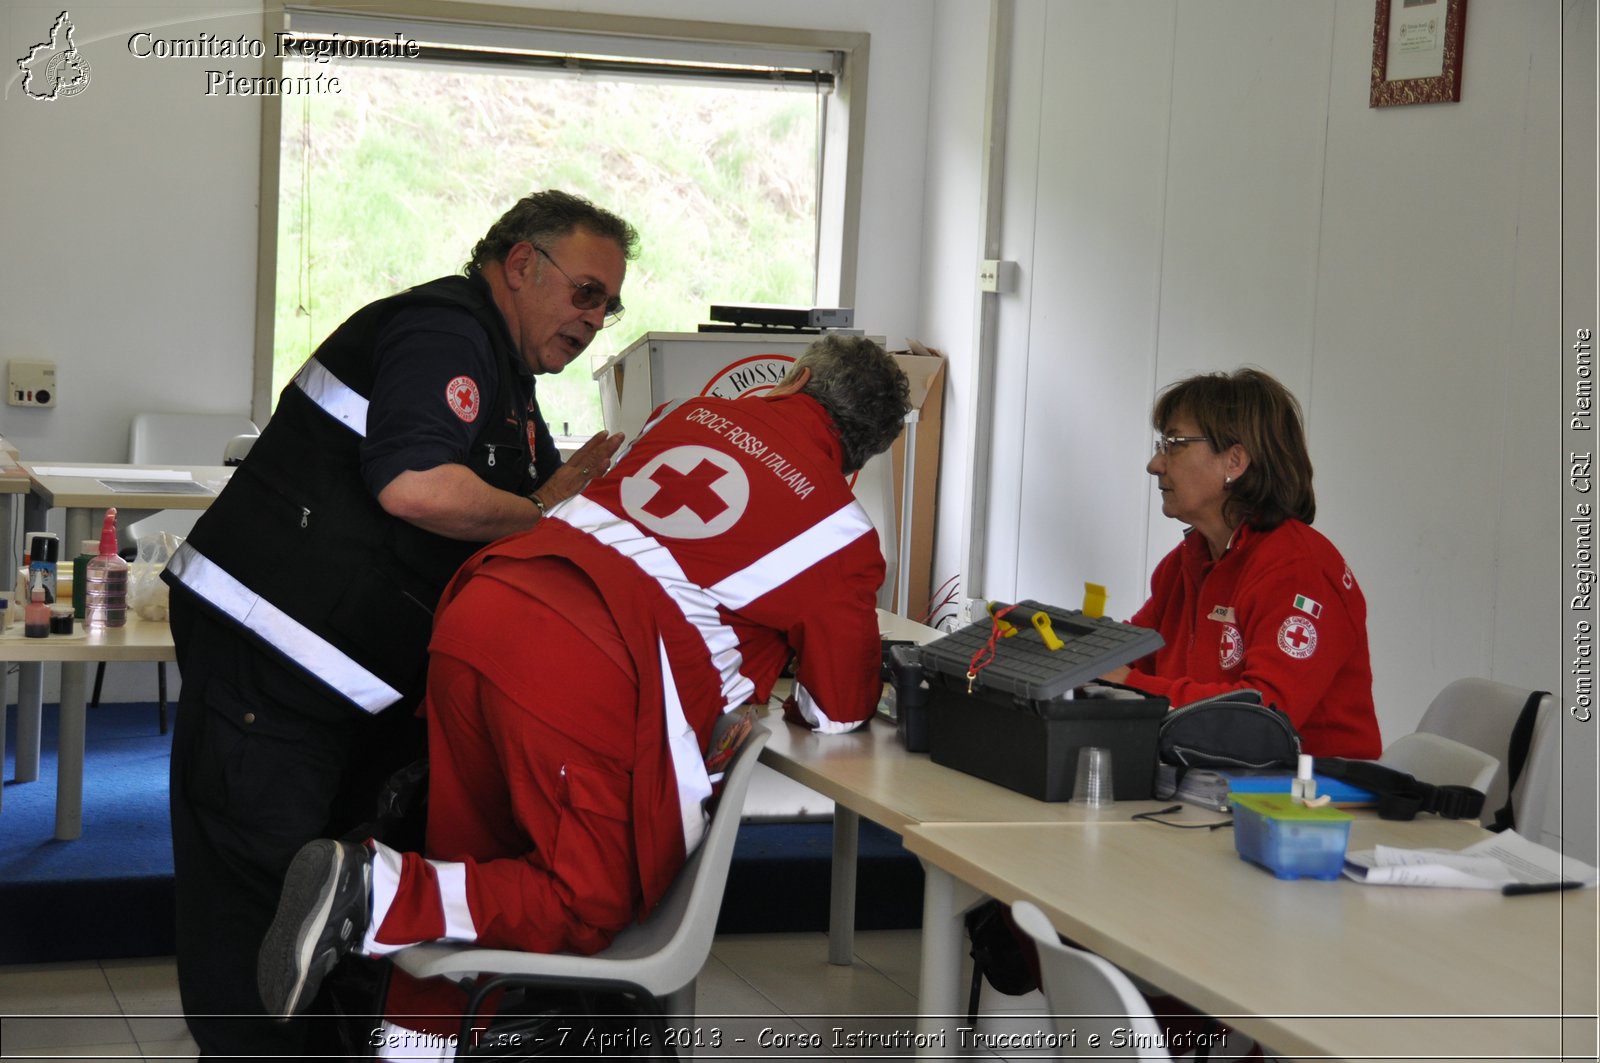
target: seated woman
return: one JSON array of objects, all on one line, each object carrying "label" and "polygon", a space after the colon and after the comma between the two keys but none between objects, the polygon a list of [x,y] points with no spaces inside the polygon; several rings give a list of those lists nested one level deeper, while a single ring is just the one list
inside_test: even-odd
[{"label": "seated woman", "polygon": [[1159,631],[1166,643],[1159,651],[1104,677],[1165,698],[1175,707],[1233,690],[1254,689],[1289,716],[1300,734],[1305,753],[1372,760],[1382,752],[1374,706],[1364,597],[1350,567],[1329,540],[1310,527],[1315,511],[1311,469],[1298,402],[1282,384],[1260,369],[1244,368],[1230,374],[1204,374],[1173,383],[1157,398],[1151,419],[1158,434],[1147,471],[1156,478],[1164,515],[1188,525],[1184,540],[1155,567],[1151,596],[1129,622]]}]

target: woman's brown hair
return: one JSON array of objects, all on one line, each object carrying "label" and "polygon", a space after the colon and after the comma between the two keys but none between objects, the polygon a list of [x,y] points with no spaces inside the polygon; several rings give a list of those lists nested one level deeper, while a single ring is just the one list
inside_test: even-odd
[{"label": "woman's brown hair", "polygon": [[1243,447],[1251,462],[1245,472],[1231,483],[1222,513],[1231,527],[1245,522],[1260,530],[1271,530],[1290,517],[1311,525],[1315,514],[1312,467],[1306,445],[1301,409],[1297,400],[1278,380],[1260,369],[1246,367],[1231,373],[1201,374],[1173,383],[1158,396],[1151,417],[1157,432],[1166,432],[1177,418],[1189,418],[1218,454],[1237,444]]}]

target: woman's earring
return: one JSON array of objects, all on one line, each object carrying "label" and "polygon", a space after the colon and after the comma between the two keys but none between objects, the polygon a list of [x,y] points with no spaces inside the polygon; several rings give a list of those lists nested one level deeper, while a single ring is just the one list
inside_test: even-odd
[{"label": "woman's earring", "polygon": [[1225,475],[1224,484],[1225,487],[1231,486],[1233,479],[1230,475]]}]

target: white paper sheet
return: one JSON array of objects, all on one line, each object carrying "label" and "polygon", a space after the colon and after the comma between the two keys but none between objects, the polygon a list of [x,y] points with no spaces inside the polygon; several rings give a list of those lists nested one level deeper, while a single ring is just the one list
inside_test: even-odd
[{"label": "white paper sheet", "polygon": [[1459,851],[1384,847],[1347,853],[1344,876],[1365,884],[1487,889],[1498,889],[1514,883],[1537,884],[1577,881],[1588,889],[1600,882],[1600,872],[1579,860],[1568,857],[1508,830]]},{"label": "white paper sheet", "polygon": [[46,466],[38,465],[31,467],[34,474],[41,477],[78,477],[100,479],[129,480],[192,481],[194,476],[189,471],[168,469],[147,469],[122,466],[93,467],[87,466]]}]

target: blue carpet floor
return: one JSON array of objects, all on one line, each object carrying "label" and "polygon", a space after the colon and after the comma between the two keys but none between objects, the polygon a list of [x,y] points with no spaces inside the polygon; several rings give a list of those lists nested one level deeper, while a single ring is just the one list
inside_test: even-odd
[{"label": "blue carpet floor", "polygon": [[[45,707],[39,780],[15,783],[15,706],[6,713],[6,756],[0,810],[0,911],[11,913],[0,936],[0,965],[172,954],[174,902],[167,793],[170,736],[158,735],[155,703],[105,705],[88,712],[82,837],[71,842],[54,839],[57,713],[53,704]],[[826,929],[831,855],[831,824],[747,824],[741,827],[718,929],[725,934]],[[862,823],[856,926],[867,930],[920,926],[922,873],[915,859],[901,848],[897,836],[874,825]]]}]

